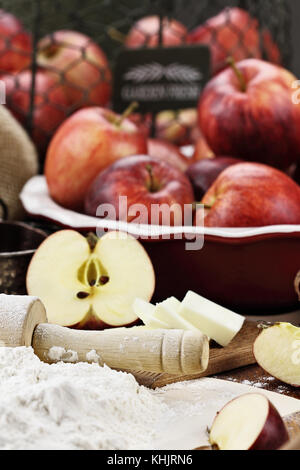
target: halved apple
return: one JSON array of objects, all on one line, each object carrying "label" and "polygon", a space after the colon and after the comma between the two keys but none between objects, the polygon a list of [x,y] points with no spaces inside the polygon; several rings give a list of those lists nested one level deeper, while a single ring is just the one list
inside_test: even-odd
[{"label": "halved apple", "polygon": [[27,275],[27,286],[28,294],[39,297],[45,305],[49,322],[64,326],[82,329],[103,329],[107,327],[120,327],[134,324],[138,319],[132,307],[133,302],[136,297],[149,301],[153,294],[155,286],[155,277],[152,264],[145,250],[137,240],[127,234],[116,232],[111,232],[96,240],[94,246],[90,246],[86,238],[75,231],[69,230],[63,230],[52,235],[45,240],[36,252],[30,264]]},{"label": "halved apple", "polygon": [[287,430],[283,421],[277,410],[267,398],[261,394],[248,394],[239,397],[227,404],[220,412],[215,419],[210,432],[210,441],[212,445],[217,446],[219,450],[277,450],[287,442],[289,438]]},{"label": "halved apple", "polygon": [[268,328],[264,329],[255,342],[254,347],[254,355],[259,365],[269,374],[285,383],[296,387],[300,387],[300,329],[288,323],[280,323]]}]

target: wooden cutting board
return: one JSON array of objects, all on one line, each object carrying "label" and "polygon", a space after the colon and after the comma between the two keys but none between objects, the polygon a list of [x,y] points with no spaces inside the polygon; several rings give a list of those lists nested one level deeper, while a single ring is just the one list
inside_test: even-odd
[{"label": "wooden cutting board", "polygon": [[242,330],[230,344],[227,348],[223,348],[214,343],[211,345],[209,366],[206,372],[198,375],[190,376],[183,375],[173,376],[166,374],[157,374],[141,372],[131,372],[136,378],[139,384],[146,386],[153,389],[163,387],[169,384],[185,381],[194,380],[199,378],[212,376],[220,373],[229,371],[257,363],[256,362],[253,353],[253,343],[261,331],[258,327],[258,323],[246,322]]}]

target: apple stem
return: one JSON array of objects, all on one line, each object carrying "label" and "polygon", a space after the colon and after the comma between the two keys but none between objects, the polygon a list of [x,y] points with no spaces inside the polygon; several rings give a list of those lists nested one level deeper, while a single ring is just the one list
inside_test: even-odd
[{"label": "apple stem", "polygon": [[158,185],[155,182],[154,176],[153,173],[153,169],[151,165],[150,164],[146,166],[146,170],[148,171],[150,179],[150,183],[148,187],[149,192],[154,193],[158,191],[159,189]]},{"label": "apple stem", "polygon": [[116,119],[115,124],[118,127],[120,127],[125,119],[126,119],[139,107],[139,103],[135,102],[132,102],[129,106],[120,117]]},{"label": "apple stem", "polygon": [[108,36],[112,39],[122,44],[124,44],[126,40],[126,35],[120,32],[120,31],[113,27],[110,27],[107,32]]},{"label": "apple stem", "polygon": [[87,241],[89,245],[91,251],[93,251],[95,248],[99,240],[99,238],[92,232],[87,235]]},{"label": "apple stem", "polygon": [[227,61],[226,62],[231,66],[239,81],[241,87],[241,91],[245,93],[247,90],[247,86],[246,81],[244,76],[237,66],[236,63],[236,62],[233,57],[228,57]]},{"label": "apple stem", "polygon": [[193,211],[196,211],[201,208],[204,207],[205,210],[210,210],[212,207],[212,205],[204,204],[200,202],[194,202],[193,205]]}]

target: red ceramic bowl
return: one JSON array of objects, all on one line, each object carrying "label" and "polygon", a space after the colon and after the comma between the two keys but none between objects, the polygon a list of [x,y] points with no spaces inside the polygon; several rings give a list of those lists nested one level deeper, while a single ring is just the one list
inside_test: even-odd
[{"label": "red ceramic bowl", "polygon": [[[278,226],[253,229],[204,229],[204,247],[197,251],[186,251],[186,238],[177,241],[172,235],[170,240],[142,241],[153,262],[156,274],[157,284],[154,301],[159,301],[173,295],[182,300],[188,290],[192,290],[218,303],[241,313],[261,315],[284,313],[297,309],[299,305],[294,286],[295,277],[300,270],[300,226]],[[83,232],[94,230],[97,226],[106,229],[116,229],[118,223],[101,220],[72,212],[58,206],[49,196],[45,177],[38,176],[29,181],[23,191],[21,197],[24,207],[31,216],[47,219],[63,227],[73,228]],[[136,235],[135,226],[123,223],[122,229]],[[190,234],[194,230],[178,228],[176,232]],[[164,227],[166,235],[174,230]]]}]

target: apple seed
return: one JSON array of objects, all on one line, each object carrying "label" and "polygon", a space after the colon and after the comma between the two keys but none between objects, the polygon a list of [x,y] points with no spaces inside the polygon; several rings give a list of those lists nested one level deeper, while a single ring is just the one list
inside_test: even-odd
[{"label": "apple seed", "polygon": [[81,300],[83,300],[89,297],[90,294],[86,292],[80,292],[77,294],[77,298]]}]

